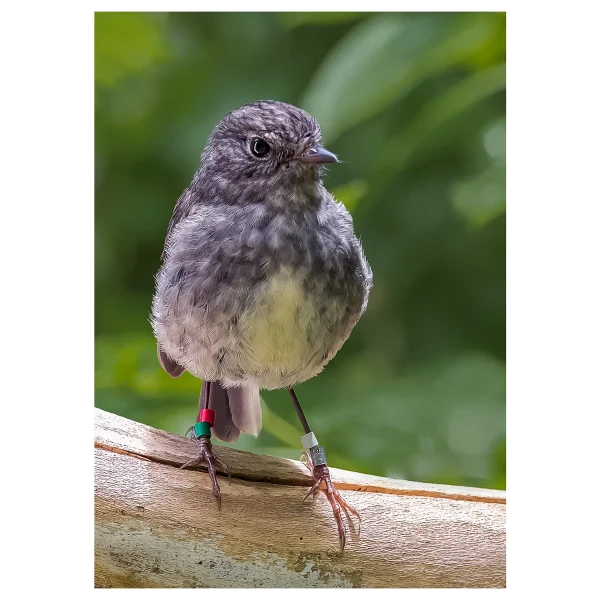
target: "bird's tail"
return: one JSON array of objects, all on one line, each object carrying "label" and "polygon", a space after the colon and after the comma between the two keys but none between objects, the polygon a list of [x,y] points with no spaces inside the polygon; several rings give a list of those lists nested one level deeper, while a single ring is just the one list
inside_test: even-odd
[{"label": "bird's tail", "polygon": [[[234,442],[238,439],[240,432],[256,435],[260,431],[262,423],[262,410],[258,387],[252,387],[224,388],[218,381],[212,381],[208,387],[203,381],[201,396],[201,406],[206,406],[215,411],[215,424],[213,428],[213,434],[222,441]],[[208,392],[208,403],[205,397]]]}]

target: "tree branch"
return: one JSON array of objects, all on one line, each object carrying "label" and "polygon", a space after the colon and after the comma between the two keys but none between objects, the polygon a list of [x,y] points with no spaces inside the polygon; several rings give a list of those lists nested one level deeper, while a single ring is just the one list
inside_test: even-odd
[{"label": "tree branch", "polygon": [[218,511],[208,477],[200,469],[184,470],[177,468],[195,456],[196,445],[190,440],[95,409],[95,585],[99,587],[505,587],[505,493],[500,491],[419,483],[382,478],[331,468],[332,480],[345,499],[362,513],[361,535],[352,526],[345,551],[340,554],[336,527],[330,506],[322,494],[302,505],[301,501],[313,481],[301,462],[252,454],[218,446],[214,453],[230,467],[233,483],[221,478],[222,510]]}]

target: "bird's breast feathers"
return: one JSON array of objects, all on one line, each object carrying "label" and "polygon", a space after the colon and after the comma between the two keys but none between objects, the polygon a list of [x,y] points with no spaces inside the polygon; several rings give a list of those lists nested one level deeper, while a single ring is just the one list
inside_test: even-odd
[{"label": "bird's breast feathers", "polygon": [[301,274],[284,267],[279,273],[265,282],[258,291],[254,301],[239,319],[236,344],[243,352],[243,367],[250,372],[262,372],[261,386],[265,388],[278,388],[308,379],[321,370],[335,337],[330,327],[343,319],[345,307],[341,302],[330,299],[323,304],[306,292]]},{"label": "bird's breast feathers", "polygon": [[254,384],[264,389],[277,389],[304,381],[318,374],[344,343],[365,307],[370,287],[370,271],[348,221],[340,217],[331,224],[322,219],[309,224],[295,223],[296,231],[277,215],[262,225],[259,218],[218,220],[214,214],[207,216],[200,214],[181,223],[169,247],[166,260],[157,280],[157,290],[153,306],[153,327],[162,350],[177,363],[198,377],[232,386]]}]

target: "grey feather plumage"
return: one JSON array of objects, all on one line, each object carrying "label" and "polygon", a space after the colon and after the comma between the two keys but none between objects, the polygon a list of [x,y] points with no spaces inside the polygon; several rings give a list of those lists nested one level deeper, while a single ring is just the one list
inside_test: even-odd
[{"label": "grey feather plumage", "polygon": [[[322,166],[300,164],[294,159],[321,140],[317,121],[296,107],[271,101],[244,106],[225,117],[211,135],[192,183],[177,202],[169,228],[152,308],[152,322],[163,366],[172,376],[184,370],[213,383],[209,400],[218,407],[214,433],[221,439],[236,440],[240,431],[253,433],[260,429],[260,408],[259,389],[275,389],[293,385],[315,376],[338,351],[365,310],[373,278],[347,210],[330,195],[321,182]],[[253,157],[247,145],[256,134],[268,142],[272,150],[266,160]]]}]

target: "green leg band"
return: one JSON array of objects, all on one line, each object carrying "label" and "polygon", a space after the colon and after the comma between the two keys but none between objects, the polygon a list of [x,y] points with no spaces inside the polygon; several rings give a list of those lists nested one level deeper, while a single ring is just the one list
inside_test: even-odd
[{"label": "green leg band", "polygon": [[211,428],[210,423],[205,421],[203,422],[198,422],[194,427],[194,432],[196,437],[207,436],[211,437]]}]

